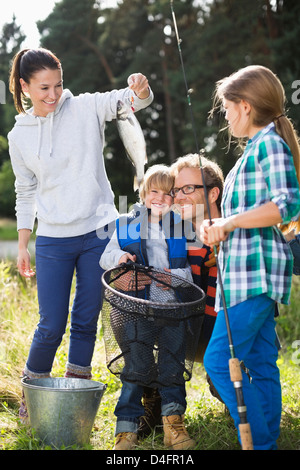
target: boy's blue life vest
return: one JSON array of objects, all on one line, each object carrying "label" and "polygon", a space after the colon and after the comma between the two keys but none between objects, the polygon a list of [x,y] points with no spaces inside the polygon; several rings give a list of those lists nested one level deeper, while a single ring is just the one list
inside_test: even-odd
[{"label": "boy's blue life vest", "polygon": [[[149,213],[147,207],[136,203],[132,212],[125,215],[121,215],[116,222],[116,227],[119,245],[121,249],[133,255],[136,255],[136,263],[151,267],[151,260],[148,260],[146,249],[146,244],[148,229],[148,217]],[[160,223],[165,236],[168,249],[169,265],[168,267],[172,269],[186,267],[187,257],[187,241],[183,234],[183,227],[182,220],[172,210],[163,217]]]}]

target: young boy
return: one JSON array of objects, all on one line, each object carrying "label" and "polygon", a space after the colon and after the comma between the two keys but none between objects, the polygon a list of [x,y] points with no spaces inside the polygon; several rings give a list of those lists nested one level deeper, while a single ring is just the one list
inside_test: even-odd
[{"label": "young boy", "polygon": [[[148,266],[159,268],[192,282],[191,270],[187,262],[187,255],[186,240],[183,236],[179,237],[176,228],[176,215],[170,210],[174,200],[170,195],[174,180],[170,173],[169,168],[164,165],[153,165],[146,173],[140,189],[140,197],[141,203],[136,204],[132,212],[122,216],[117,220],[115,233],[106,248],[99,263],[103,269],[108,269],[129,260]],[[163,418],[164,438],[164,444],[176,450],[191,448],[196,444],[189,436],[183,422],[183,417],[186,407],[186,394],[184,380],[181,385],[166,385],[158,388],[161,398],[161,413]],[[121,393],[115,411],[117,417],[115,450],[130,450],[138,443],[138,430],[140,417],[144,414],[144,409],[141,401],[144,389],[144,385],[123,380]],[[159,286],[151,284],[150,293],[150,298],[157,298]],[[167,341],[169,327],[164,327],[164,336]],[[167,364],[161,374],[167,374],[168,365]],[[147,365],[144,364],[145,374],[147,374]],[[181,228],[181,222],[178,217],[178,222]],[[136,371],[132,370],[134,376]]]}]

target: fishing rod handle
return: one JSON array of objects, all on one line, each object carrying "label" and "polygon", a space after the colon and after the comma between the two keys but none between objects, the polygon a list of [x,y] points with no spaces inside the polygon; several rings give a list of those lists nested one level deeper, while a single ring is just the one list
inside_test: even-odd
[{"label": "fishing rod handle", "polygon": [[229,360],[229,364],[230,376],[232,382],[241,382],[242,380],[242,374],[241,369],[240,362],[238,358],[232,358]]},{"label": "fishing rod handle", "polygon": [[239,424],[240,439],[241,441],[242,450],[253,450],[252,434],[251,433],[250,425],[249,423],[245,423],[243,424]]},{"label": "fishing rod handle", "polygon": [[[241,412],[240,416],[241,420],[247,417],[242,415],[245,414],[246,416],[246,408],[244,405],[243,399],[240,395],[242,391],[241,385],[242,379],[242,373],[239,358],[231,358],[229,361],[229,365],[230,377],[236,389],[237,397],[241,403],[238,403],[238,410],[240,407],[240,412]],[[243,422],[239,424],[240,439],[241,441],[242,450],[253,450],[252,435],[250,425],[248,422],[243,423]]]}]

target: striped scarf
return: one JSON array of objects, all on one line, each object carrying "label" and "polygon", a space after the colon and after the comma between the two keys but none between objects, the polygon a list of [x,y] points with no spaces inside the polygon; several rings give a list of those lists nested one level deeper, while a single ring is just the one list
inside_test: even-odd
[{"label": "striped scarf", "polygon": [[206,299],[205,314],[214,317],[218,315],[214,308],[215,304],[217,273],[217,269],[216,262],[213,250],[209,247],[204,245],[200,248],[194,247],[189,247],[188,252],[188,259],[191,266],[193,277],[195,284],[202,288],[206,295]]}]

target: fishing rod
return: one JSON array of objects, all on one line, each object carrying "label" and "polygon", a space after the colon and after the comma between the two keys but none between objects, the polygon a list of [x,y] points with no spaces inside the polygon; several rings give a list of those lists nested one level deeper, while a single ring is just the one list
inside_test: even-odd
[{"label": "fishing rod", "polygon": [[[251,431],[247,418],[247,409],[244,400],[242,385],[242,373],[239,359],[235,355],[234,346],[231,331],[228,312],[225,297],[221,273],[218,258],[217,248],[214,244],[214,254],[216,259],[216,263],[218,275],[218,281],[220,289],[226,325],[230,353],[229,366],[230,376],[236,394],[237,402],[237,407],[240,420],[239,429],[242,448],[244,450],[253,450],[253,445]],[[173,0],[170,0],[171,11],[175,32],[179,54],[184,80],[187,96],[187,100],[190,112],[192,125],[195,141],[197,154],[199,154],[199,164],[201,172],[209,220],[212,226],[212,222],[211,213],[209,204],[207,186],[205,180],[201,157],[204,152],[199,150],[196,128],[192,107],[191,96],[192,91],[188,86],[183,58],[181,47],[182,40],[179,37],[175,12],[173,5]]]}]

